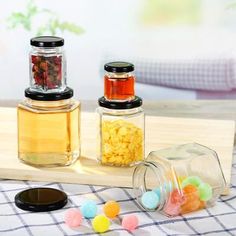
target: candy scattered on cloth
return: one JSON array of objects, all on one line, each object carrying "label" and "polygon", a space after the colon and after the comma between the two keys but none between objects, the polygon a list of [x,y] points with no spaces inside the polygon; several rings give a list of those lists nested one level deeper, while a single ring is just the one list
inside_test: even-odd
[{"label": "candy scattered on cloth", "polygon": [[80,210],[81,208],[81,212],[84,217],[88,219],[93,218],[96,216],[97,212],[97,206],[95,202],[91,200],[88,200],[86,201],[82,204]]},{"label": "candy scattered on cloth", "polygon": [[127,215],[123,217],[122,222],[122,227],[127,230],[130,231],[131,231],[135,230],[138,226],[138,220],[137,216],[132,214],[133,215]]},{"label": "candy scattered on cloth", "polygon": [[82,215],[78,209],[76,209],[72,208],[72,209],[67,210],[65,214],[65,221],[66,225],[67,225],[72,228],[80,226],[82,222]]},{"label": "candy scattered on cloth", "polygon": [[102,233],[107,232],[105,231],[109,230],[110,224],[110,222],[108,218],[103,215],[97,215],[93,220],[92,222],[92,226],[95,232]]},{"label": "candy scattered on cloth", "polygon": [[109,201],[107,202],[106,202],[103,208],[104,212],[104,213],[107,217],[111,218],[111,219],[116,217],[119,213],[120,211],[120,207],[119,203],[118,203],[115,201]]}]

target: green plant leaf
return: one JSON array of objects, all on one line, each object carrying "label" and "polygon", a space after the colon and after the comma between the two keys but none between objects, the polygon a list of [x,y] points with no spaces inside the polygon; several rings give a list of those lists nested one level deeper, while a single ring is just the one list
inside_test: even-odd
[{"label": "green plant leaf", "polygon": [[67,31],[69,31],[70,32],[78,35],[84,33],[84,29],[81,27],[73,23],[67,22],[62,22],[58,25],[59,27],[59,28],[62,32]]},{"label": "green plant leaf", "polygon": [[14,12],[8,19],[10,29],[11,28],[15,28],[19,25],[22,25],[24,29],[28,30],[29,32],[31,24],[30,23],[29,19],[22,13],[18,12]]},{"label": "green plant leaf", "polygon": [[29,16],[33,16],[37,14],[38,13],[38,9],[34,2],[33,1],[29,1],[28,5],[27,3],[27,9],[26,7],[27,11],[27,15]]},{"label": "green plant leaf", "polygon": [[47,26],[43,25],[44,26],[41,26],[37,29],[36,36],[40,36],[44,35],[47,31]]},{"label": "green plant leaf", "polygon": [[232,9],[236,8],[236,2],[233,2],[229,3],[226,7],[226,9]]},{"label": "green plant leaf", "polygon": [[62,32],[67,31],[71,33],[76,34],[78,35],[83,33],[84,31],[81,27],[73,23],[65,21],[64,22],[60,22],[59,18],[54,12],[49,9],[44,9],[46,8],[39,9],[33,0],[29,0],[26,6],[26,9],[25,13],[19,12],[13,12],[7,19],[7,20],[9,24],[9,28],[15,28],[19,26],[21,26],[27,31],[32,31],[32,24],[35,17],[35,16],[44,14],[45,19],[47,19],[47,23],[45,25],[41,25],[38,29],[33,29],[36,31],[36,35],[42,35],[48,33],[51,35],[56,35],[58,31],[59,32]]}]

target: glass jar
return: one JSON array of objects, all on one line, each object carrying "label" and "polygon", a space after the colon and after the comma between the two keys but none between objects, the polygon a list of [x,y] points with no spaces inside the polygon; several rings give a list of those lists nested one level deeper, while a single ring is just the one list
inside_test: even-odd
[{"label": "glass jar", "polygon": [[98,99],[99,106],[96,111],[98,115],[98,160],[101,164],[113,166],[132,166],[144,160],[144,150],[145,124],[144,113],[142,107],[142,99],[135,95],[134,84],[135,86],[135,78],[133,73],[134,69],[133,63],[117,61],[118,62],[111,62],[104,65],[104,69],[106,73],[104,77],[104,96]]},{"label": "glass jar", "polygon": [[135,98],[134,86],[135,82],[135,77],[133,73],[134,69],[134,65],[130,63],[124,62],[112,62],[105,64],[104,68],[106,72],[106,73],[104,77],[104,97],[108,100],[118,101],[122,101],[131,100]]},{"label": "glass jar", "polygon": [[68,88],[65,91],[57,94],[53,93],[49,94],[32,92],[30,89],[26,89],[25,93],[26,99],[18,105],[18,156],[21,161],[31,165],[44,167],[59,166],[64,166],[69,165],[76,161],[80,154],[80,103],[72,99],[73,91]]},{"label": "glass jar", "polygon": [[225,180],[218,157],[215,151],[196,143],[191,143],[152,152],[148,155],[147,160],[137,166],[133,174],[133,182],[134,194],[138,202],[145,210],[152,211],[159,211],[168,216],[175,216],[198,210],[204,208],[209,207],[214,205],[217,199],[223,192],[226,186]]},{"label": "glass jar", "polygon": [[60,37],[48,36],[42,36],[36,37],[31,39],[30,44],[31,42],[30,61],[30,89],[41,92],[48,92],[46,93],[63,91],[66,87],[66,60],[63,46],[65,41]]},{"label": "glass jar", "polygon": [[99,104],[101,106],[97,108],[98,120],[99,127],[98,128],[98,160],[101,164],[113,166],[132,166],[138,163],[144,159],[144,137],[145,133],[144,114],[142,107],[142,99],[136,96],[134,100],[120,103],[115,101],[108,101],[103,97],[99,99]]},{"label": "glass jar", "polygon": [[73,95],[73,90],[66,86],[66,76],[65,59],[63,47],[65,41],[61,38],[52,36],[33,37],[30,42],[32,47],[30,54],[30,87],[25,90],[25,95],[26,99],[18,105],[18,156],[20,160],[28,164],[41,167],[62,166],[69,165],[76,161],[80,154],[80,103],[72,99]]}]

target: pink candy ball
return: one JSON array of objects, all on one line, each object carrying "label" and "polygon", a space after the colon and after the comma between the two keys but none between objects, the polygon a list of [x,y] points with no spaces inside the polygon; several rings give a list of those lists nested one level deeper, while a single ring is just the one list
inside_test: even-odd
[{"label": "pink candy ball", "polygon": [[82,215],[79,210],[75,209],[70,209],[66,211],[65,216],[65,221],[66,225],[69,225],[67,226],[74,228],[72,227],[77,227],[81,225],[82,221]]},{"label": "pink candy ball", "polygon": [[136,229],[138,225],[138,220],[137,216],[133,215],[126,215],[122,220],[122,227],[127,230],[130,231],[132,231]]},{"label": "pink candy ball", "polygon": [[180,214],[180,206],[178,205],[171,204],[167,204],[164,209],[164,211],[167,215],[172,216],[176,216]]},{"label": "pink candy ball", "polygon": [[174,203],[172,203],[170,197],[167,203],[164,208],[164,212],[168,215],[171,216],[176,216],[180,214],[180,210],[181,202],[177,202],[177,201]]}]

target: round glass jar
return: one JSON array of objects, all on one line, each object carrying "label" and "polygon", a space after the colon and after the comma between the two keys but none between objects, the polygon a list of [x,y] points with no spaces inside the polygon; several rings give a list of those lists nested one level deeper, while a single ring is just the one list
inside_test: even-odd
[{"label": "round glass jar", "polygon": [[106,72],[104,76],[104,96],[107,100],[120,101],[127,101],[131,100],[135,98],[134,86],[135,82],[135,77],[133,72],[134,70],[134,66],[132,63],[124,62],[111,62],[104,65],[104,69]]},{"label": "round glass jar", "polygon": [[98,151],[97,149],[98,156],[98,160],[101,164],[113,166],[132,166],[144,160],[144,148],[145,126],[145,119],[143,110],[141,106],[142,104],[142,99],[136,96],[134,100],[120,103],[115,101],[108,101],[103,97],[99,99],[99,106],[96,111],[98,115]]},{"label": "round glass jar", "polygon": [[152,152],[148,155],[147,159],[136,167],[133,174],[133,184],[134,194],[139,204],[147,211],[159,211],[168,216],[175,216],[199,210],[208,207],[213,206],[220,195],[225,190],[226,184],[219,160],[216,152],[202,145],[194,143],[191,143],[174,147]]},{"label": "round glass jar", "polygon": [[47,93],[63,91],[66,87],[66,60],[63,45],[64,47],[64,41],[61,37],[47,36],[36,37],[31,39],[30,44],[31,42],[31,49],[29,58],[30,62],[29,64],[30,66],[29,71],[30,69],[30,89],[40,92],[47,92]]},{"label": "round glass jar", "polygon": [[18,158],[22,161],[28,164],[41,167],[66,166],[75,162],[80,155],[80,103],[72,99],[73,94],[73,90],[67,87],[63,92],[57,93],[50,93],[46,94],[32,91],[28,88],[25,92],[26,99],[18,105]]}]

